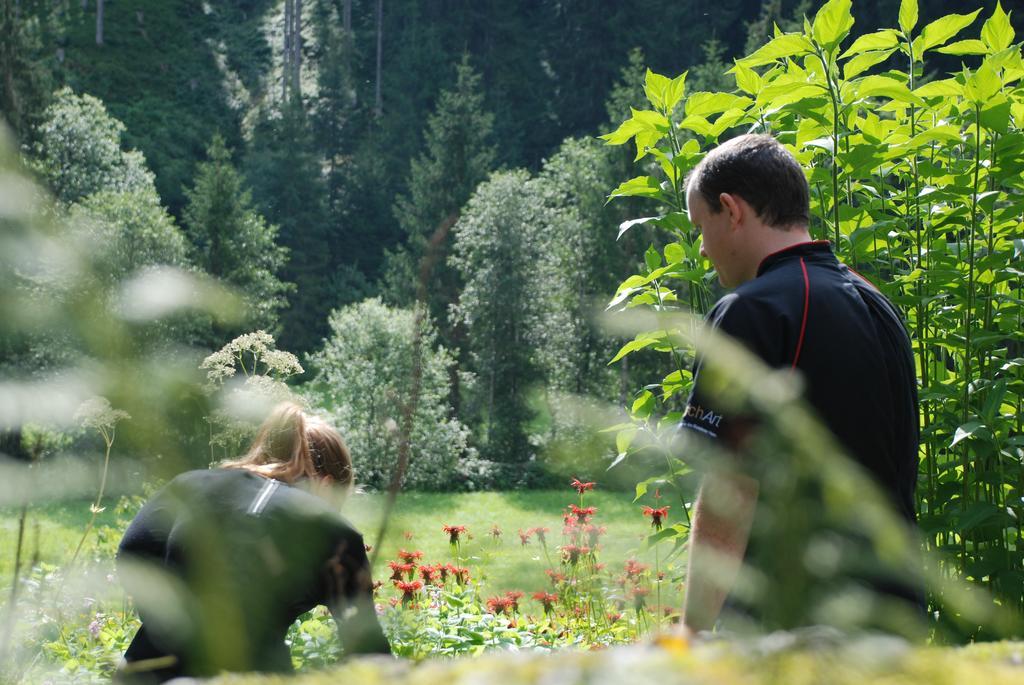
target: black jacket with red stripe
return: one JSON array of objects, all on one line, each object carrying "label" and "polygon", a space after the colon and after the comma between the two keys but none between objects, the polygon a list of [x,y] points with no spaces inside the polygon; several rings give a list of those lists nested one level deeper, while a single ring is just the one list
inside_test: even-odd
[{"label": "black jacket with red stripe", "polygon": [[[768,365],[777,368],[795,368],[803,377],[806,400],[854,460],[870,472],[902,516],[911,522],[915,519],[914,492],[917,475],[919,431],[917,384],[910,342],[899,312],[875,287],[836,259],[827,240],[799,244],[766,257],[759,266],[757,276],[721,299],[707,315],[708,324],[742,342]],[[694,388],[682,425],[705,435],[730,441],[729,433],[743,420],[720,410],[706,380],[701,380],[701,363],[697,359]]]}]

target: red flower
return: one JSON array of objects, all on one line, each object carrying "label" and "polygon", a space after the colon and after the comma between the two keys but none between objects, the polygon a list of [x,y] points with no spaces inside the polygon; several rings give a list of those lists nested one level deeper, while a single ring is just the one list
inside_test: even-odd
[{"label": "red flower", "polygon": [[517,590],[506,592],[505,599],[509,601],[511,610],[514,612],[518,612],[519,608],[518,602],[524,595],[524,593]]},{"label": "red flower", "polygon": [[592,515],[596,514],[597,508],[592,506],[588,507],[580,507],[576,505],[571,505],[570,508],[571,512],[576,518],[579,523],[586,523]]},{"label": "red flower", "polygon": [[542,545],[546,545],[546,534],[551,530],[546,527],[534,527],[527,532],[535,534]]},{"label": "red flower", "polygon": [[486,601],[486,606],[488,611],[494,614],[504,614],[512,609],[512,601],[507,597],[492,597]]},{"label": "red flower", "polygon": [[553,593],[542,592],[536,592],[532,595],[533,599],[539,601],[543,606],[545,614],[549,614],[553,609],[554,604],[556,604],[558,600],[558,595]]},{"label": "red flower", "polygon": [[467,584],[470,579],[470,573],[468,568],[464,567],[458,567],[448,564],[447,566],[448,570],[453,576],[457,582],[463,585]]},{"label": "red flower", "polygon": [[416,567],[412,564],[408,564],[395,561],[391,561],[387,563],[391,569],[392,574],[391,576],[391,580],[397,581],[402,579],[403,575],[407,574],[411,575]]},{"label": "red flower", "polygon": [[518,529],[518,534],[520,538],[522,546],[526,546],[529,542],[533,529],[528,529],[525,533],[522,529]]},{"label": "red flower", "polygon": [[422,551],[412,551],[412,552],[401,549],[396,555],[406,563],[412,563],[424,557]]},{"label": "red flower", "polygon": [[653,508],[646,505],[643,509],[643,515],[651,517],[652,521],[652,527],[659,531],[663,528],[663,519],[667,518],[667,513],[670,507]]},{"label": "red flower", "polygon": [[578,562],[580,557],[590,553],[590,549],[584,546],[570,545],[564,545],[561,549],[565,561],[571,565],[576,565]]},{"label": "red flower", "polygon": [[628,578],[635,579],[648,570],[649,566],[638,562],[634,559],[630,559],[625,562],[625,573]]},{"label": "red flower", "polygon": [[418,571],[424,583],[428,584],[433,580],[440,575],[437,566],[427,565],[423,565],[419,567]]},{"label": "red flower", "polygon": [[606,615],[610,623],[614,623],[621,619],[622,614],[618,612],[611,612]]},{"label": "red flower", "polygon": [[556,586],[567,581],[567,576],[560,572],[556,571],[552,569],[547,569],[545,572],[549,577],[553,585]]},{"label": "red flower", "polygon": [[415,599],[415,594],[423,587],[423,583],[417,580],[409,582],[395,581],[395,585],[403,594],[402,598],[401,598],[403,605]]},{"label": "red flower", "polygon": [[607,529],[603,526],[599,527],[589,524],[583,529],[587,536],[587,541],[589,546],[594,547],[598,544],[599,537],[605,533]]},{"label": "red flower", "polygon": [[490,535],[496,539],[500,538],[502,534],[502,531],[499,526],[496,524],[491,527]]},{"label": "red flower", "polygon": [[582,482],[578,479],[573,479],[571,486],[576,489],[581,496],[586,491],[591,490],[595,487],[596,483],[594,482]]},{"label": "red flower", "polygon": [[445,525],[442,530],[450,536],[450,544],[454,545],[458,544],[459,540],[460,534],[466,531],[466,527],[461,525]]}]

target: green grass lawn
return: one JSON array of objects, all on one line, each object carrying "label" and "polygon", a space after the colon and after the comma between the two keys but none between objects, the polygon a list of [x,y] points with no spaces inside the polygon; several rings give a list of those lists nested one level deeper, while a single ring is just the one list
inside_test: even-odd
[{"label": "green grass lawn", "polygon": [[[544,570],[559,565],[557,546],[561,544],[562,512],[570,503],[578,503],[578,495],[568,486],[565,490],[465,493],[405,493],[400,496],[375,566],[375,579],[388,580],[387,562],[396,558],[399,548],[424,552],[423,563],[455,562],[443,525],[465,525],[468,535],[461,547],[462,565],[469,566],[476,582],[483,583],[486,594],[518,589],[531,593],[549,586]],[[616,574],[626,559],[634,557],[653,566],[656,561],[654,550],[644,550],[643,540],[650,531],[650,523],[628,494],[597,491],[586,494],[586,505],[598,507],[593,523],[607,527],[597,556]],[[42,562],[58,565],[68,562],[89,519],[89,502],[83,501],[30,508],[22,560],[37,558]],[[83,553],[93,558],[110,559],[122,532],[134,512],[130,507],[118,514],[113,498],[97,519],[97,529],[91,535]],[[356,494],[347,503],[342,513],[362,532],[367,544],[376,545],[384,497],[378,494]],[[4,510],[0,522],[0,587],[9,585],[13,565],[18,511]],[[516,530],[535,527],[548,527],[548,557],[536,539],[522,547]],[[680,559],[660,565],[671,581],[680,574]],[[668,582],[664,585],[671,598],[678,596],[677,582]],[[669,524],[677,520],[678,507],[671,508]],[[496,540],[490,533],[496,524],[503,534]],[[666,556],[671,546],[663,544],[659,555]]]}]

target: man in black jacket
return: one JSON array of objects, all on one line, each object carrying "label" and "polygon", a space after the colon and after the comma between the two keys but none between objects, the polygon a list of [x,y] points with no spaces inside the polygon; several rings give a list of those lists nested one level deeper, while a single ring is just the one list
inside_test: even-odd
[{"label": "man in black jacket", "polygon": [[[809,233],[809,192],[804,172],[791,154],[769,135],[743,135],[715,148],[691,173],[686,193],[690,218],[702,234],[702,253],[714,263],[722,286],[732,289],[708,314],[707,325],[737,340],[770,367],[795,371],[803,378],[805,399],[847,454],[870,474],[902,519],[913,525],[919,437],[917,385],[910,342],[898,311],[876,288],[837,260],[828,241],[813,241]],[[748,540],[758,507],[759,481],[746,475],[708,472],[697,500],[690,544],[690,566],[683,622],[692,631],[710,630],[715,624],[748,552]],[[743,453],[758,422],[722,409],[698,357],[693,390],[681,426],[712,441],[731,453]],[[913,604],[921,603],[913,582],[910,589],[882,587]],[[728,500],[727,508],[713,505]]]}]

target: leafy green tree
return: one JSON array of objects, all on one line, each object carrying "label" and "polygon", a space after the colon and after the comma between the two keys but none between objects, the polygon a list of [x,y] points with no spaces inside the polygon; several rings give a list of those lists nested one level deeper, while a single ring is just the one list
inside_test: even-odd
[{"label": "leafy green tree", "polygon": [[84,227],[96,252],[100,272],[110,285],[119,282],[142,267],[160,265],[183,267],[188,265],[188,244],[184,235],[161,204],[153,187],[122,191],[105,190],[92,194],[71,206],[70,211],[72,222]]},{"label": "leafy green tree", "polygon": [[479,411],[482,452],[485,457],[508,467],[504,476],[521,482],[525,474],[521,466],[533,457],[528,424],[535,418],[527,400],[530,389],[544,380],[532,350],[540,343],[535,338],[545,302],[540,264],[547,259],[542,234],[557,227],[563,217],[557,216],[543,203],[535,182],[525,170],[498,172],[477,188],[456,225],[452,262],[466,286],[451,316],[466,327],[470,367],[478,376],[474,406],[466,412]]},{"label": "leafy green tree", "polygon": [[280,276],[297,286],[289,307],[281,313],[281,344],[299,353],[311,350],[325,334],[327,314],[340,298],[331,282],[338,266],[330,251],[332,237],[338,234],[340,227],[329,223],[325,204],[326,192],[321,171],[321,159],[315,148],[307,115],[298,99],[294,97],[277,110],[265,112],[258,121],[247,159],[247,174],[261,214],[279,227],[279,242],[289,250],[289,259]]},{"label": "leafy green tree", "polygon": [[208,273],[237,288],[245,299],[251,312],[248,323],[258,328],[273,331],[277,323],[278,313],[286,304],[285,296],[292,288],[278,277],[286,261],[288,251],[276,244],[277,228],[269,224],[254,210],[250,191],[244,187],[241,176],[232,163],[231,154],[220,135],[214,135],[208,150],[208,161],[199,164],[194,187],[186,192],[188,201],[183,218],[191,241],[192,262]]},{"label": "leafy green tree", "polygon": [[[330,318],[330,334],[323,347],[310,358],[319,371],[307,389],[315,404],[327,410],[352,451],[358,481],[375,488],[384,488],[389,483],[398,458],[399,440],[398,432],[411,390],[413,336],[415,319],[411,311],[389,307],[376,298],[334,310]],[[414,410],[410,459],[405,484],[409,487],[423,489],[449,489],[456,481],[467,487],[488,482],[489,468],[468,445],[469,431],[453,414],[448,398],[450,394],[449,370],[455,364],[449,351],[437,344],[437,333],[428,319],[422,319],[421,342],[423,351],[420,396]]]},{"label": "leafy green tree", "polygon": [[109,115],[103,103],[90,95],[76,95],[70,88],[63,88],[54,95],[54,100],[47,108],[36,134],[34,148],[35,166],[59,199],[69,203],[100,191],[134,191],[153,187],[154,177],[147,169],[141,152],[122,150],[122,138],[125,128],[121,122]]},{"label": "leafy green tree", "polygon": [[632,257],[614,238],[618,223],[618,208],[606,203],[607,188],[616,179],[615,151],[593,139],[565,140],[558,152],[545,162],[536,182],[542,201],[560,220],[557,231],[546,230],[541,236],[544,246],[545,313],[536,337],[545,341],[536,352],[551,389],[561,392],[593,394],[608,399],[614,397],[614,375],[606,364],[615,346],[594,321],[594,315],[612,295],[619,280],[617,274],[632,264]]}]

